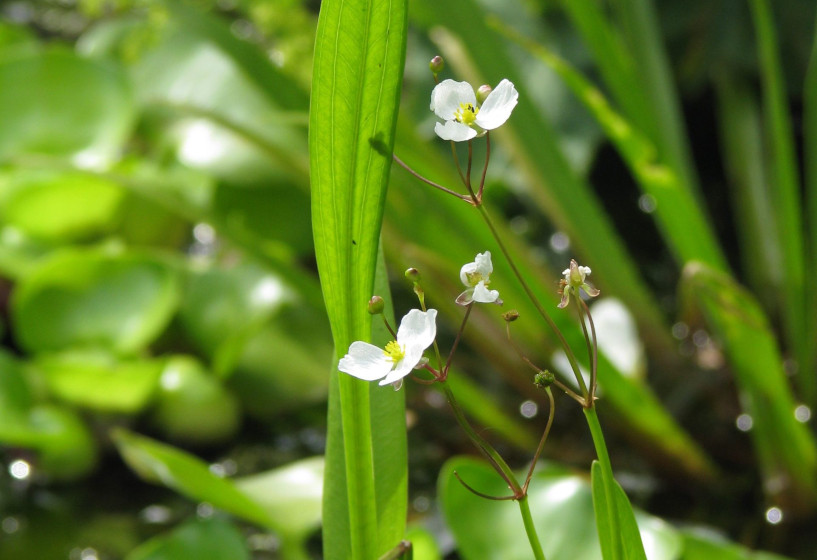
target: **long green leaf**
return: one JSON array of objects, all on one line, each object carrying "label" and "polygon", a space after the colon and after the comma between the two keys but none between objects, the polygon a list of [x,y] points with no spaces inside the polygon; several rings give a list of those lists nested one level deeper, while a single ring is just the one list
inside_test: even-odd
[{"label": "long green leaf", "polygon": [[745,411],[753,419],[752,436],[764,478],[770,482],[764,486],[771,498],[784,509],[808,509],[817,504],[817,447],[806,426],[797,421],[793,413],[795,404],[788,385],[782,357],[765,315],[752,295],[725,275],[693,262],[685,268],[683,282],[686,302],[697,304],[715,333],[721,340],[732,367]]},{"label": "long green leaf", "polygon": [[[812,51],[805,80],[805,89],[803,98],[804,132],[804,152],[806,188],[806,201],[807,221],[809,228],[808,243],[810,251],[807,255],[807,262],[811,264],[810,269],[806,271],[810,278],[815,278],[817,274],[817,23],[816,21],[814,34]],[[809,322],[805,336],[807,346],[805,359],[808,360],[800,366],[807,372],[813,372],[817,361],[817,292],[808,289],[807,296],[809,298],[806,316]]]},{"label": "long green leaf", "polygon": [[[352,341],[371,339],[371,319],[365,307],[373,292],[380,226],[389,170],[405,52],[407,7],[402,0],[328,0],[321,5],[316,41],[311,104],[309,145],[313,200],[312,209],[316,257],[338,357],[342,356]],[[324,548],[326,558],[372,560],[393,547],[403,534],[405,521],[405,442],[402,394],[332,371],[324,507]]]},{"label": "long green leaf", "polygon": [[706,217],[688,189],[684,187],[675,171],[658,158],[653,144],[612,108],[602,93],[567,62],[544,47],[526,39],[506,26],[500,26],[500,31],[522,45],[532,54],[556,72],[596,119],[631,170],[643,192],[653,197],[656,204],[656,215],[669,245],[682,263],[691,260],[699,260],[715,268],[726,269],[726,262]]},{"label": "long green leaf", "polygon": [[[661,34],[652,0],[616,0],[612,3],[620,22],[620,30],[635,61],[640,79],[636,87],[643,89],[653,125],[650,136],[658,148],[662,160],[667,162],[680,179],[682,185],[693,195],[698,194],[698,182],[686,138],[680,106],[667,55],[661,39]],[[583,5],[593,4],[592,0],[584,0]]]},{"label": "long green leaf", "polygon": [[[769,188],[774,209],[785,274],[785,284],[779,287],[781,316],[789,349],[802,367],[811,362],[807,355],[809,345],[806,341],[807,328],[805,298],[804,227],[800,211],[801,203],[798,168],[796,160],[791,122],[788,113],[785,88],[771,9],[767,0],[751,0],[752,15],[758,42],[758,51],[764,95],[764,114],[769,140],[768,144],[772,182]],[[812,405],[817,401],[817,378],[813,371],[801,369],[797,378],[803,398]]]}]

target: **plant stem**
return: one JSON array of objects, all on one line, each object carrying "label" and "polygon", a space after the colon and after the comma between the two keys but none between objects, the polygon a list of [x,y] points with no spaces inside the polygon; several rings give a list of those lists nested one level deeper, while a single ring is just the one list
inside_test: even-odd
[{"label": "plant stem", "polygon": [[560,330],[553,320],[546,311],[523,277],[506,247],[485,208],[480,203],[477,207],[510,266],[515,276],[530,300],[532,302],[539,313],[556,335],[560,342],[568,359],[584,398],[587,400],[589,395],[577,361],[573,352]]},{"label": "plant stem", "polygon": [[523,519],[525,528],[534,556],[538,560],[547,560],[542,549],[531,514],[526,494],[517,500]]},{"label": "plant stem", "polygon": [[[598,459],[604,473],[605,478],[610,481],[614,481],[611,463],[601,428],[596,410],[595,404],[592,400],[589,406],[583,409],[591,434]],[[604,484],[604,489],[605,499],[608,505],[608,517],[612,517],[608,521],[609,527],[618,527],[616,508],[614,498],[613,489],[610,484]]]},{"label": "plant stem", "polygon": [[521,487],[511,469],[497,451],[473,429],[455,398],[450,388],[446,382],[440,382],[442,388],[459,424],[469,437],[486,457],[498,473],[506,482],[515,495],[521,493]]}]

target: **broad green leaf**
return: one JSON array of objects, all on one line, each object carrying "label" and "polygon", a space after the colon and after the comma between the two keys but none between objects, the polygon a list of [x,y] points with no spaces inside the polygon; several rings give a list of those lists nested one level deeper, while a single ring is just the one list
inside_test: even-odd
[{"label": "broad green leaf", "polygon": [[[454,471],[470,486],[481,492],[495,496],[507,495],[508,491],[505,482],[485,463],[471,458],[458,457],[448,461],[440,472],[438,486],[443,515],[456,540],[460,556],[466,560],[529,560],[532,556],[517,504],[510,501],[488,501],[469,492],[453,476]],[[593,499],[590,486],[584,477],[552,464],[543,464],[534,475],[529,488],[529,501],[532,514],[547,559],[598,560],[602,558],[593,515]],[[650,560],[677,560],[680,549],[680,539],[674,530],[665,523],[644,514],[639,514],[639,523]]]},{"label": "broad green leaf", "polygon": [[34,238],[63,243],[90,239],[113,230],[117,221],[119,208],[125,194],[121,187],[103,179],[85,174],[42,171],[26,171],[6,174],[0,178],[0,200],[2,204],[1,218],[4,223],[17,228]]},{"label": "broad green leaf", "polygon": [[326,365],[333,355],[331,336],[323,309],[317,309],[304,297],[304,293],[315,286],[311,284],[296,287],[276,274],[251,263],[239,263],[232,266],[190,271],[186,280],[179,318],[181,324],[194,346],[209,360],[216,375],[229,380],[228,385],[237,394],[249,413],[263,420],[278,418],[282,410],[325,399],[328,388]]},{"label": "broad green leaf", "polygon": [[817,500],[817,447],[806,426],[796,420],[794,415],[795,403],[790,391],[779,348],[766,318],[753,296],[728,277],[697,263],[691,263],[684,271],[683,288],[687,304],[695,304],[703,313],[707,322],[722,344],[731,364],[744,410],[754,420],[751,432],[764,480],[786,482],[763,485],[771,498],[783,509],[812,508]]},{"label": "broad green leaf", "polygon": [[238,488],[261,504],[277,523],[277,529],[287,538],[293,538],[299,542],[319,527],[321,516],[321,506],[324,466],[324,457],[315,457],[294,462],[270,471],[240,478],[234,481]]},{"label": "broad green leaf", "polygon": [[60,480],[72,480],[84,477],[96,466],[98,455],[97,446],[88,427],[74,410],[60,406],[48,404],[33,405],[29,410],[11,415],[3,414],[0,424],[0,444],[34,450],[36,455],[33,465],[34,473],[40,472],[48,478]]},{"label": "broad green leaf", "polygon": [[199,361],[189,356],[177,355],[168,358],[161,372],[156,393],[155,404],[151,412],[151,420],[162,433],[171,440],[192,444],[206,445],[228,441],[237,433],[241,420],[241,410],[237,398],[221,384],[221,380],[206,370]]},{"label": "broad green leaf", "polygon": [[[371,319],[366,310],[366,302],[373,296],[380,228],[392,150],[405,53],[407,5],[403,0],[329,0],[321,4],[314,59],[309,138],[312,191],[312,212],[316,257],[338,358],[343,355],[353,340],[371,340]],[[402,394],[340,374],[332,367],[324,508],[324,548],[328,559],[370,560],[393,548],[404,534],[406,497],[405,432]]]},{"label": "broad green leaf", "polygon": [[184,560],[194,558],[198,560],[249,560],[250,556],[243,534],[230,523],[219,519],[203,519],[190,521],[168,533],[154,538],[144,543],[127,555],[126,560]]},{"label": "broad green leaf", "polygon": [[115,254],[101,250],[65,250],[50,257],[16,285],[12,298],[12,315],[16,326],[15,334],[20,344],[30,352],[55,351],[81,345],[99,345],[118,353],[134,353],[150,343],[163,331],[176,309],[178,294],[178,284],[175,272],[169,265],[155,257],[139,254]]},{"label": "broad green leaf", "polygon": [[276,524],[267,511],[256,501],[237,488],[233,481],[219,477],[211,472],[203,461],[181,450],[123,429],[117,429],[113,434],[113,438],[121,455],[130,468],[146,481],[168,487],[193,500],[207,502],[216,507],[243,519],[261,526],[274,529]]},{"label": "broad green leaf", "polygon": [[120,360],[105,351],[70,351],[62,353],[43,355],[35,360],[36,367],[42,374],[50,392],[59,399],[73,405],[103,412],[117,412],[133,414],[145,408],[157,389],[160,374],[164,365],[164,360],[142,360],[136,359]]},{"label": "broad green leaf", "polygon": [[133,112],[131,96],[124,77],[117,67],[84,59],[68,51],[54,49],[47,52],[21,55],[0,60],[0,121],[3,125],[0,135],[0,159],[26,154],[44,154],[70,157],[76,165],[98,167],[108,164],[117,158],[133,124]]}]

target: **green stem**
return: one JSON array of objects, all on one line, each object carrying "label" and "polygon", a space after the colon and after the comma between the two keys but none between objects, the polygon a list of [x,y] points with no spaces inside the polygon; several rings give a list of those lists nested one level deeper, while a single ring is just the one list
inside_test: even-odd
[{"label": "green stem", "polygon": [[477,206],[483,219],[486,223],[517,279],[530,300],[533,304],[539,313],[556,335],[560,342],[568,359],[575,376],[583,395],[587,399],[588,395],[588,391],[580,370],[578,363],[572,350],[558,327],[546,311],[520,272],[493,223],[484,206],[480,204]]},{"label": "green stem", "polygon": [[515,495],[521,493],[521,487],[511,469],[497,451],[473,429],[455,398],[450,388],[446,382],[440,382],[442,388],[459,424],[469,437],[486,457],[492,465],[507,483]]},{"label": "green stem", "polygon": [[528,502],[527,495],[525,495],[517,500],[522,515],[525,528],[534,556],[538,560],[546,560],[545,556],[534,525]]},{"label": "green stem", "polygon": [[[609,481],[614,481],[611,463],[603,435],[594,403],[591,401],[589,406],[583,409],[591,434],[598,460],[604,473],[604,478]],[[618,527],[614,494],[612,485],[604,483],[604,489],[605,499],[608,505],[607,509],[608,515],[608,523],[610,527]]]}]

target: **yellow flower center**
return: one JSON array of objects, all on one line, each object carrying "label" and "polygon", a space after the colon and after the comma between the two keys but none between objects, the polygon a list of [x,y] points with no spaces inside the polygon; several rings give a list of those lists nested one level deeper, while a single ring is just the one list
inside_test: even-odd
[{"label": "yellow flower center", "polygon": [[459,109],[454,113],[455,120],[468,126],[472,126],[475,122],[476,117],[479,111],[479,108],[470,103],[460,103]]},{"label": "yellow flower center", "polygon": [[384,355],[391,359],[393,363],[396,363],[403,359],[405,353],[403,348],[395,341],[390,341],[385,347],[384,351]]},{"label": "yellow flower center", "polygon": [[489,285],[489,281],[483,277],[482,273],[474,271],[476,272],[469,272],[465,274],[469,283],[469,286],[474,287],[481,281],[485,281],[484,282],[487,287]]}]

